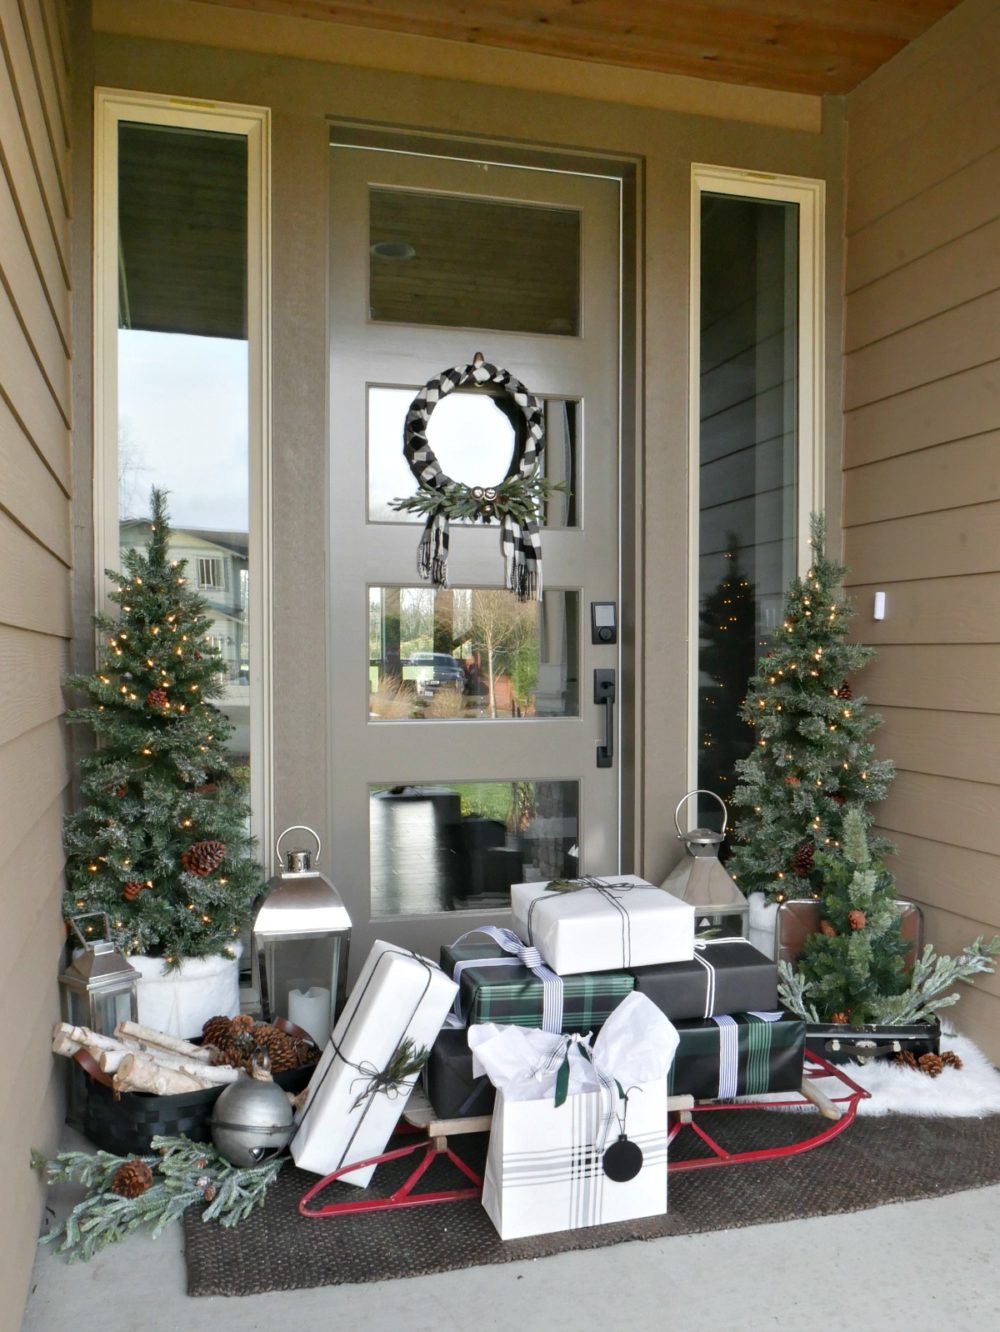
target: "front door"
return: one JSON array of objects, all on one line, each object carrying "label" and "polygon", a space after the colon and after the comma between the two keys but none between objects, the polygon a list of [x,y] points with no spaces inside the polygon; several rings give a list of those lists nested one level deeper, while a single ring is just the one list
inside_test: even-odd
[{"label": "front door", "polygon": [[[330,467],[331,501],[332,875],[355,922],[354,971],[380,935],[436,957],[439,943],[479,923],[505,923],[511,882],[617,871],[621,846],[617,723],[622,675],[613,616],[619,601],[619,181],[607,178],[338,145],[333,149],[332,195]],[[541,531],[542,599],[519,600],[507,589],[499,523],[452,519],[445,587],[419,577],[417,559],[424,517],[391,506],[418,490],[403,453],[403,423],[416,393],[445,370],[473,364],[477,354],[521,383],[541,401],[545,428],[542,467],[553,486]],[[454,391],[427,397],[426,441],[445,474],[470,487],[496,487],[517,468],[527,440],[526,414],[508,392],[471,381]]]}]

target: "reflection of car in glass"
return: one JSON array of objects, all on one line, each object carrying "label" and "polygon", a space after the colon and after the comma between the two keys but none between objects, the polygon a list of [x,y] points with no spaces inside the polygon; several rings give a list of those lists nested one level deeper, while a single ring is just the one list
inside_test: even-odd
[{"label": "reflection of car in glass", "polygon": [[427,652],[416,652],[411,655],[407,664],[412,668],[418,694],[429,695],[441,688],[448,688],[460,693],[464,692],[466,680],[464,669],[460,661],[447,653]]}]

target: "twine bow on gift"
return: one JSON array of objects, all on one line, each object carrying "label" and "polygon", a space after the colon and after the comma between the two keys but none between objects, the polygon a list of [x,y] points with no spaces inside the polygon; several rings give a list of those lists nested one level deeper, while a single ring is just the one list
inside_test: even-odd
[{"label": "twine bow on gift", "polygon": [[[630,891],[636,886],[626,881],[608,881],[592,876],[581,876],[575,879],[552,880],[545,888],[545,893],[566,894],[591,889],[611,905],[620,917],[622,950],[622,967],[628,967],[631,962],[631,923],[627,908],[619,898]],[[528,910],[527,924],[530,941],[533,937],[533,917],[539,904],[549,899],[542,895],[531,901]]]},{"label": "twine bow on gift", "polygon": [[352,1111],[358,1109],[368,1099],[379,1093],[385,1094],[389,1099],[396,1099],[404,1088],[408,1091],[407,1080],[420,1073],[427,1061],[429,1054],[428,1047],[416,1047],[413,1041],[408,1037],[401,1041],[381,1071],[367,1060],[353,1065],[361,1075],[352,1081],[351,1091],[358,1082],[367,1080],[363,1089],[356,1097],[352,1105]]}]

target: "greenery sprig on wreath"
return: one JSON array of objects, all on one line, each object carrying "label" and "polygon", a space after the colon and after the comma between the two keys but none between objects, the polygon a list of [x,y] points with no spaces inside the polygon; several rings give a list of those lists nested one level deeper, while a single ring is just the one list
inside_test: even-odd
[{"label": "greenery sprig on wreath", "polygon": [[422,485],[415,495],[393,499],[389,505],[396,511],[418,513],[427,518],[442,515],[453,521],[469,519],[487,524],[494,519],[502,520],[506,515],[523,525],[537,518],[554,492],[569,493],[566,482],[553,483],[535,472],[529,475],[515,474],[507,477],[496,487],[469,486],[452,480],[442,489]]}]

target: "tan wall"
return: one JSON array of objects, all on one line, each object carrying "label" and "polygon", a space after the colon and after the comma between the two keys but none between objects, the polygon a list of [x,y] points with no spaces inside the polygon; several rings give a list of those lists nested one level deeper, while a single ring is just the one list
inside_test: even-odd
[{"label": "tan wall", "polygon": [[61,0],[0,0],[0,40],[4,65],[0,70],[0,678],[0,898],[3,902],[0,968],[4,981],[8,1075],[0,1088],[3,1151],[0,1157],[0,1285],[0,1328],[18,1328],[33,1257],[42,1192],[28,1163],[30,1147],[53,1150],[62,1116],[61,1088],[49,1051],[49,1031],[58,1014],[56,971],[63,938],[61,820],[68,769],[60,681],[71,631],[69,185],[69,97],[66,16]]},{"label": "tan wall", "polygon": [[[688,530],[687,435],[690,166],[693,161],[823,178],[829,182],[828,283],[832,293],[841,290],[841,116],[838,102],[825,107],[822,133],[626,106],[301,60],[98,32],[93,36],[97,84],[270,106],[273,113],[273,501],[275,517],[274,593],[276,645],[296,643],[295,653],[275,651],[275,827],[302,821],[326,827],[327,740],[318,710],[326,696],[325,664],[328,636],[323,585],[300,577],[325,547],[328,516],[314,498],[324,492],[327,444],[325,275],[329,242],[327,124],[330,117],[509,142],[544,143],[554,149],[640,159],[639,227],[646,240],[635,261],[640,358],[649,372],[637,408],[640,438],[635,505],[637,533],[636,569],[626,573],[633,604],[622,619],[626,634],[636,636],[642,697],[631,740],[640,786],[630,858],[650,875],[663,874],[677,853],[670,811],[686,787]],[[839,302],[832,301],[826,331],[832,375],[828,389],[829,487],[834,524],[839,513]],[[447,69],[447,50],[428,66]]]},{"label": "tan wall", "polygon": [[[845,554],[859,614],[858,635],[881,649],[862,686],[886,719],[878,747],[900,770],[878,820],[900,848],[895,866],[900,892],[925,904],[929,938],[951,952],[978,934],[1000,931],[1000,381],[1000,92],[996,76],[1000,34],[1000,6],[993,0],[968,1],[848,98],[845,426]],[[954,1012],[956,1021],[1000,1061],[1000,978],[983,978]],[[871,620],[872,592],[887,592],[887,615],[881,624]]]}]

